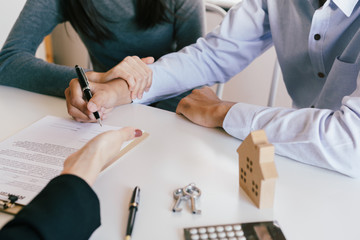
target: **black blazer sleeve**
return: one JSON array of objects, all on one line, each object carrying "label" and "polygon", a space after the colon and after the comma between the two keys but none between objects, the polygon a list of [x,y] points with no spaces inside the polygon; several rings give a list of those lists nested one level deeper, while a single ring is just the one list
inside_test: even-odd
[{"label": "black blazer sleeve", "polygon": [[6,224],[0,232],[0,240],[25,239],[29,240],[38,239],[54,239],[77,240],[88,239],[96,228],[100,227],[100,210],[99,201],[95,193],[87,183],[82,179],[73,175],[62,175],[51,180],[45,188],[21,211],[17,214],[13,220]]}]

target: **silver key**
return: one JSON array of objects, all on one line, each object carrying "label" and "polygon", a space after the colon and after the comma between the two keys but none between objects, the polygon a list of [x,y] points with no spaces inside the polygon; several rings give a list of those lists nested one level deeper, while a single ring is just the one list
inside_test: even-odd
[{"label": "silver key", "polygon": [[174,212],[178,212],[182,211],[182,208],[179,208],[181,201],[185,199],[186,199],[187,201],[188,197],[187,195],[184,195],[183,190],[182,188],[179,188],[174,191],[173,195],[176,200],[176,201],[172,210]]},{"label": "silver key", "polygon": [[192,183],[187,186],[183,188],[183,194],[189,196],[191,200],[191,206],[193,215],[194,214],[201,214],[201,210],[196,209],[196,199],[200,197],[201,195],[201,190],[195,186],[196,185]]}]

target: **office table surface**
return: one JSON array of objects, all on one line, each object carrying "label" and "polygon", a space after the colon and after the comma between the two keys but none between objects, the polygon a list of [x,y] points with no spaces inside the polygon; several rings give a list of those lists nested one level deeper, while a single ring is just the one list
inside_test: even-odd
[{"label": "office table surface", "polygon": [[[358,221],[360,214],[360,180],[352,179],[337,173],[302,164],[279,156],[274,156],[279,176],[276,188],[274,208],[258,210],[239,187],[238,180],[238,158],[236,150],[241,141],[229,136],[221,129],[210,129],[192,124],[184,118],[173,113],[141,105],[132,104],[115,108],[104,124],[123,126],[135,126],[150,133],[149,137],[125,155],[101,175],[93,187],[100,198],[101,208],[102,226],[94,232],[91,239],[122,239],[125,233],[128,214],[128,206],[133,188],[137,185],[141,187],[141,199],[133,233],[133,239],[166,239],[177,240],[184,239],[183,232],[184,227],[259,221],[278,220],[287,239],[355,239],[359,236]],[[46,115],[52,115],[69,118],[66,109],[66,105],[63,99],[37,94],[13,88],[0,86],[0,107],[2,114],[0,121],[0,141],[26,127]],[[175,214],[171,211],[174,201],[172,194],[175,189],[193,182],[202,190],[202,195],[198,201],[198,208],[202,210],[202,215],[191,215],[189,205],[183,205],[183,211]],[[10,215],[0,213],[0,226],[11,219]]]}]

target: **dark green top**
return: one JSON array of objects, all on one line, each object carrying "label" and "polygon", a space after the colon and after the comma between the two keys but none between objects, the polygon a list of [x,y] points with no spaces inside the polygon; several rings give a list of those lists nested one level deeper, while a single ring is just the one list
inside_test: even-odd
[{"label": "dark green top", "polygon": [[[124,57],[136,55],[140,57],[152,56],[157,59],[164,54],[178,50],[196,41],[204,32],[204,8],[202,0],[167,0],[170,11],[169,17],[172,23],[164,23],[147,30],[139,30],[134,21],[134,6],[135,0],[103,0],[99,1],[93,1],[99,12],[113,20],[107,23],[108,27],[113,31],[116,36],[115,40],[110,40],[101,45],[85,37],[80,35],[90,54],[94,70],[103,72],[111,68],[121,61]],[[34,57],[35,52],[45,36],[49,34],[59,24],[67,21],[60,9],[60,0],[28,0],[7,39],[0,54],[0,84],[16,87],[35,92],[62,97],[71,79],[76,77],[74,68],[47,63]]]}]

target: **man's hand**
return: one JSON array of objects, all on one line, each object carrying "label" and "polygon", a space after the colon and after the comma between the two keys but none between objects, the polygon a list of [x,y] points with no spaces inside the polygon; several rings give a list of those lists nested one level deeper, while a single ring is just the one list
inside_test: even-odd
[{"label": "man's hand", "polygon": [[80,177],[86,181],[91,186],[95,181],[97,176],[103,168],[113,161],[115,161],[120,152],[123,142],[133,139],[134,137],[138,137],[142,135],[141,130],[135,129],[130,127],[126,127],[119,130],[109,131],[101,134],[97,136],[91,140],[83,147],[79,150],[71,155],[65,160],[64,164],[64,168],[61,174],[72,174]]},{"label": "man's hand", "polygon": [[216,95],[210,87],[205,87],[201,89],[197,89],[193,90],[191,94],[182,99],[177,106],[176,113],[181,114],[188,118],[191,121],[199,125],[207,127],[222,127],[224,119],[227,113],[230,109],[235,103],[222,101]]},{"label": "man's hand", "polygon": [[149,57],[140,59],[139,57],[135,56],[130,57],[128,56],[122,61],[117,65],[101,76],[100,80],[98,81],[105,82],[115,79],[122,79],[126,81],[129,86],[129,90],[131,91],[131,99],[137,99],[135,98],[141,99],[143,95],[144,91],[149,91],[152,83],[152,70],[146,65],[154,63],[154,57]]}]

